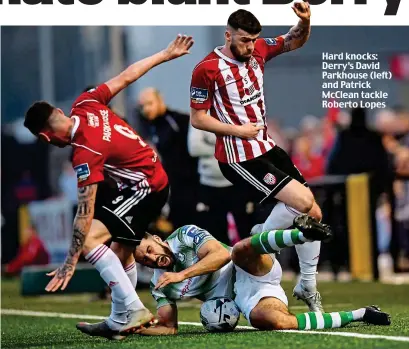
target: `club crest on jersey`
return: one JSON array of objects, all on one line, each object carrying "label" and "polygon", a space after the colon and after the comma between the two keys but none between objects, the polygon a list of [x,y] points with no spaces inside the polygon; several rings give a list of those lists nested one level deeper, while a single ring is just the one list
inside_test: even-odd
[{"label": "club crest on jersey", "polygon": [[185,254],[179,252],[177,255],[177,259],[181,262],[183,262],[181,263],[185,262],[186,258]]},{"label": "club crest on jersey", "polygon": [[81,182],[86,180],[90,175],[90,170],[87,162],[74,167],[74,171],[76,172],[78,182]]},{"label": "club crest on jersey", "polygon": [[254,57],[251,57],[250,61],[250,65],[254,70],[258,69],[259,65],[257,61]]},{"label": "club crest on jersey", "polygon": [[204,103],[208,98],[208,91],[209,90],[195,87],[192,87],[191,90],[191,100],[195,103]]},{"label": "club crest on jersey", "polygon": [[92,113],[87,113],[88,125],[94,128],[99,127],[99,117]]},{"label": "club crest on jersey", "polygon": [[276,39],[272,38],[266,38],[264,39],[267,44],[267,45],[272,46],[276,46],[277,44],[277,43]]},{"label": "club crest on jersey", "polygon": [[249,88],[244,88],[244,90],[245,94],[251,96],[256,90],[256,89],[254,85],[254,84],[248,87]]},{"label": "club crest on jersey", "polygon": [[276,182],[276,178],[273,174],[269,173],[267,173],[264,177],[263,179],[266,184],[270,185],[274,185]]}]

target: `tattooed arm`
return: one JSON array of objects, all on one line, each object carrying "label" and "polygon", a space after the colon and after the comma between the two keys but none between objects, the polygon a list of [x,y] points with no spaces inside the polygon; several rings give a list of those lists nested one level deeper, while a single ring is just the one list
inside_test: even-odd
[{"label": "tattooed arm", "polygon": [[293,26],[288,33],[283,36],[284,42],[283,52],[288,52],[299,48],[303,46],[308,40],[310,36],[311,29],[310,22],[311,13],[309,3],[305,1],[297,3],[292,7],[296,14],[300,19],[297,25]]},{"label": "tattooed arm", "polygon": [[95,202],[97,187],[97,183],[78,189],[78,208],[73,227],[73,237],[69,251],[63,266],[46,275],[55,277],[49,282],[46,288],[47,291],[52,292],[57,291],[61,286],[61,290],[64,290],[74,273],[77,262],[82,252],[86,236],[89,232],[94,214]]}]

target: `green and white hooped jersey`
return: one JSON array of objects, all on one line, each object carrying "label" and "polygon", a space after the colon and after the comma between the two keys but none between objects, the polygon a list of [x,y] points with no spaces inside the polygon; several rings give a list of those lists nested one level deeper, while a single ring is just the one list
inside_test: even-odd
[{"label": "green and white hooped jersey", "polygon": [[[170,270],[155,269],[151,282],[151,293],[157,303],[157,309],[168,304],[175,304],[176,301],[193,297],[203,301],[213,297],[224,297],[234,298],[234,292],[235,270],[232,262],[230,262],[221,269],[213,273],[189,278],[177,284],[170,284],[158,290],[154,290],[154,287],[157,283],[161,275]],[[173,232],[166,240],[176,260],[172,272],[178,272],[186,269],[199,261],[197,253],[200,248],[207,242],[211,240],[216,240],[209,232],[194,225],[186,225]],[[232,247],[225,246],[231,253]]]}]

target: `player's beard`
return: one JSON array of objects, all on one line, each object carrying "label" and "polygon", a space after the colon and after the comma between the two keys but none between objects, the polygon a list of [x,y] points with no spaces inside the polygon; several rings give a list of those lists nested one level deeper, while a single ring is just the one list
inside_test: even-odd
[{"label": "player's beard", "polygon": [[239,50],[237,46],[233,41],[230,45],[230,50],[237,61],[243,62],[247,62],[251,57],[251,54],[247,55],[249,56],[245,56],[241,54],[240,54]]},{"label": "player's beard", "polygon": [[164,249],[164,253],[158,256],[156,259],[155,263],[157,268],[164,269],[169,269],[173,267],[174,262],[174,258],[173,254],[170,249],[170,248],[163,244],[163,246],[161,243],[162,248]]}]

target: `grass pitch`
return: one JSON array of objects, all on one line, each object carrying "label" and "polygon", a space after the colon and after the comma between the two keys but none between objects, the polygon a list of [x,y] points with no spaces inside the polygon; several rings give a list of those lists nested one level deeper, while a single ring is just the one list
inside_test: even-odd
[{"label": "grass pitch", "polygon": [[[51,295],[35,297],[20,297],[18,280],[3,280],[1,286],[2,301],[1,330],[1,347],[18,349],[27,348],[45,349],[54,348],[58,349],[67,348],[74,349],[101,348],[186,349],[199,349],[278,348],[282,349],[299,348],[320,348],[325,349],[348,348],[409,348],[409,285],[386,285],[375,283],[320,283],[319,289],[323,298],[323,305],[327,312],[356,309],[368,305],[375,304],[392,315],[392,325],[388,327],[353,323],[342,329],[321,330],[312,332],[263,332],[245,329],[236,329],[233,333],[223,334],[211,334],[196,324],[200,322],[199,317],[200,301],[189,301],[179,304],[179,321],[192,322],[196,325],[181,325],[178,336],[164,337],[150,337],[136,336],[128,337],[125,341],[115,342],[93,337],[89,337],[76,330],[75,325],[78,321],[84,320],[81,315],[97,317],[88,322],[98,322],[98,317],[105,316],[111,311],[109,301],[91,301],[92,295]],[[291,312],[296,314],[308,311],[302,303],[293,299],[291,295],[294,283],[284,282],[283,286],[289,298]],[[155,303],[148,291],[144,290],[138,292],[145,305],[154,311]],[[73,314],[71,319],[57,317]],[[240,325],[248,325],[242,316]],[[9,315],[12,310],[21,315]]]}]

